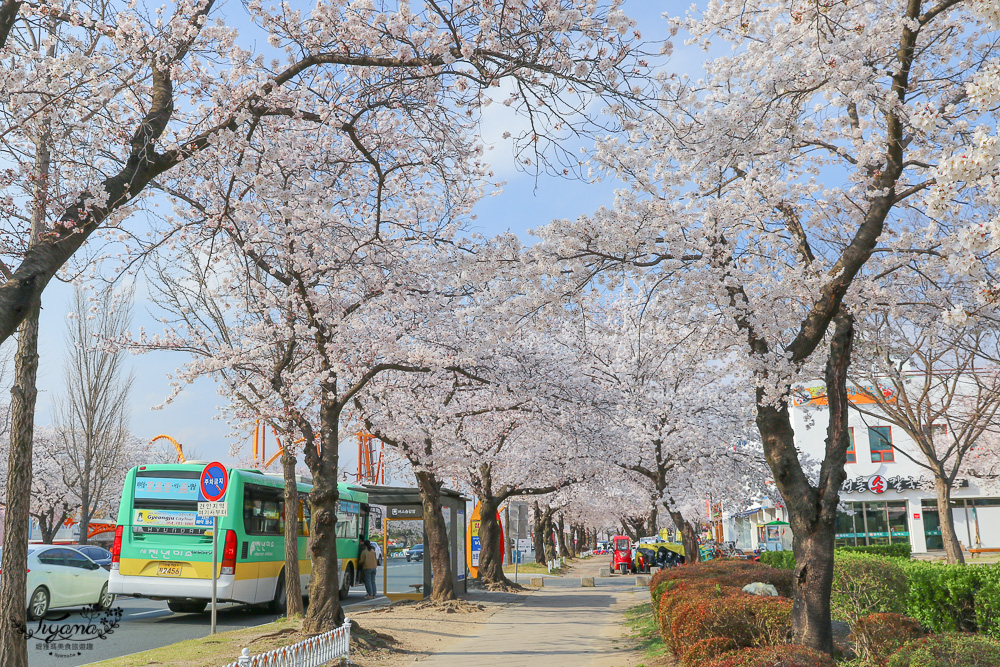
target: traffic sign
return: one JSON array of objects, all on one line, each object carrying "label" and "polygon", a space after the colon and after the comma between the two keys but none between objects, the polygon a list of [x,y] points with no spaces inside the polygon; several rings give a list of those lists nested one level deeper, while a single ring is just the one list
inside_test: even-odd
[{"label": "traffic sign", "polygon": [[531,551],[533,547],[531,539],[526,539],[522,538],[517,540],[517,550],[522,551]]},{"label": "traffic sign", "polygon": [[207,502],[198,502],[197,514],[201,516],[228,516],[228,503],[224,501],[209,501]]},{"label": "traffic sign", "polygon": [[228,484],[228,473],[226,467],[221,463],[217,462],[213,462],[206,465],[201,474],[200,479],[200,486],[199,501],[219,501],[225,494]]}]

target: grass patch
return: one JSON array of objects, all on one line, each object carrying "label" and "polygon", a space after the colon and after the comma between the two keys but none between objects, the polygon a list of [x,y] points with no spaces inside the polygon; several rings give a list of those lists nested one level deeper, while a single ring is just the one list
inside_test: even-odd
[{"label": "grass patch", "polygon": [[663,662],[659,660],[666,660],[669,655],[667,646],[663,642],[656,619],[653,613],[651,602],[647,602],[631,607],[624,612],[624,623],[629,630],[631,636],[645,652],[647,658],[655,660],[654,664],[671,664],[668,662]]},{"label": "grass patch", "polygon": [[[547,566],[533,562],[518,564],[517,569],[519,575],[524,574],[528,575],[535,574],[548,574],[549,572]],[[504,572],[508,574],[513,574],[514,570],[514,565],[504,565]],[[559,574],[561,570],[557,568],[552,570],[552,574]]]},{"label": "grass patch", "polygon": [[299,617],[282,618],[272,623],[254,627],[218,633],[212,636],[188,640],[123,657],[115,658],[93,664],[105,667],[136,667],[154,664],[188,667],[217,666],[237,661],[243,647],[249,647],[251,654],[269,651],[302,640],[299,631],[303,618]]}]

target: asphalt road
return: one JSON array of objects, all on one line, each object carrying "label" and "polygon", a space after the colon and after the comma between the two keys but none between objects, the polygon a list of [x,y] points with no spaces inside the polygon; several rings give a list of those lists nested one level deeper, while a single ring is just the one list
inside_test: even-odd
[{"label": "asphalt road", "polygon": [[[104,638],[90,639],[82,643],[71,639],[55,638],[53,642],[62,642],[63,648],[46,647],[44,638],[37,636],[28,640],[29,667],[70,667],[135,653],[185,640],[206,636],[209,632],[210,616],[208,612],[201,614],[175,614],[167,609],[166,602],[127,597],[116,600],[115,608],[120,610],[118,625]],[[269,623],[279,618],[275,614],[247,605],[221,604],[217,614],[218,631],[235,630]],[[67,610],[54,610],[45,621],[45,632],[62,631],[75,635],[80,625],[93,623],[99,627],[103,615],[77,609]],[[389,558],[388,563],[389,592],[412,592],[408,584],[422,581],[423,563],[406,563],[405,558]],[[364,586],[355,586],[344,604],[345,608],[364,602]],[[378,568],[377,587],[382,592],[382,568]],[[29,625],[29,630],[39,631],[39,626],[37,622]]]}]

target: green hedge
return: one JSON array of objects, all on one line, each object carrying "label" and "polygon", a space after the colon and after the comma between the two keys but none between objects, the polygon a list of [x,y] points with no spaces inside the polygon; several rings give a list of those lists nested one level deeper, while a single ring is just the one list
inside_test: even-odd
[{"label": "green hedge", "polygon": [[909,542],[904,543],[895,543],[888,545],[858,546],[847,546],[836,549],[836,552],[847,553],[861,553],[889,557],[911,559],[911,546]]},{"label": "green hedge", "polygon": [[[904,560],[909,557],[909,544],[836,549],[834,586],[832,602],[835,617],[849,618],[877,612],[902,613],[917,620],[931,632],[978,632],[1000,639],[1000,565],[954,565]],[[761,562],[776,568],[793,569],[795,564],[793,552],[763,552]]]},{"label": "green hedge", "polygon": [[[911,547],[909,543],[896,543],[888,545],[841,547],[836,549],[834,554],[860,553],[893,558],[911,559]],[[761,554],[760,561],[770,566],[782,569],[795,569],[795,559],[793,551],[766,551]]]},{"label": "green hedge", "polygon": [[885,660],[886,667],[996,667],[1000,662],[1000,642],[980,635],[957,633],[947,633],[927,637],[909,642]]},{"label": "green hedge", "polygon": [[909,593],[907,603],[907,615],[917,619],[926,627],[935,632],[966,632],[977,631],[1000,639],[1000,566],[947,565],[943,563],[911,562],[905,568],[909,585]]},{"label": "green hedge", "polygon": [[760,557],[760,562],[779,569],[794,569],[795,563],[794,553],[791,551],[764,551]]}]

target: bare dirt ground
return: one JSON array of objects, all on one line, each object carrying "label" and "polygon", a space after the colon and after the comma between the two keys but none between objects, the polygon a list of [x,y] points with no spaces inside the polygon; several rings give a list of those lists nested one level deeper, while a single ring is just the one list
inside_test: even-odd
[{"label": "bare dirt ground", "polygon": [[[423,659],[474,633],[474,629],[502,608],[520,601],[523,594],[497,593],[476,590],[458,601],[446,603],[420,602],[405,602],[354,613],[350,616],[362,629],[360,633],[353,633],[351,663],[360,667],[380,667],[384,665],[397,665]],[[372,637],[372,631],[379,634]]]}]

